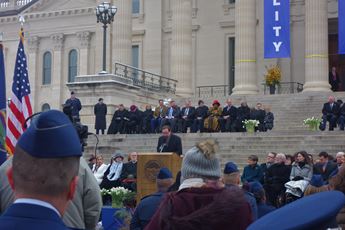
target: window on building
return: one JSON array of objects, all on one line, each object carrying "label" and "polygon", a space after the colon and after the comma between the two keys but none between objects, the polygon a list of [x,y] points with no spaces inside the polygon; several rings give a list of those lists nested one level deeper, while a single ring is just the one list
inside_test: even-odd
[{"label": "window on building", "polygon": [[69,52],[68,63],[68,82],[74,82],[77,75],[77,70],[78,68],[77,63],[78,59],[77,55],[78,55],[76,50],[74,49]]},{"label": "window on building", "polygon": [[229,4],[235,3],[235,0],[229,0]]},{"label": "window on building", "polygon": [[[132,48],[132,66],[136,68],[139,68],[139,45],[133,45]],[[138,78],[138,71],[133,71],[133,78]]]},{"label": "window on building", "polygon": [[50,105],[48,103],[44,103],[42,106],[41,111],[44,112],[50,110]]},{"label": "window on building", "polygon": [[235,85],[235,39],[234,37],[230,37],[228,43],[229,49],[228,47],[229,57],[228,55],[229,64],[228,62],[229,68],[229,94],[231,94],[233,89]]},{"label": "window on building", "polygon": [[132,0],[132,13],[135,14],[139,14],[140,12],[140,0]]},{"label": "window on building", "polygon": [[43,85],[47,85],[51,84],[51,72],[52,60],[52,56],[50,52],[45,52],[43,56],[43,76],[42,83]]}]

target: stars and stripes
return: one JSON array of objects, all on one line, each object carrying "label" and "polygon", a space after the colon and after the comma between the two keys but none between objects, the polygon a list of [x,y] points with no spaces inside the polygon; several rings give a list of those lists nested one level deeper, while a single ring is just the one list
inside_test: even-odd
[{"label": "stars and stripes", "polygon": [[30,96],[30,85],[28,75],[27,65],[27,61],[24,49],[24,33],[22,28],[20,34],[20,41],[18,47],[15,66],[12,88],[11,102],[10,102],[8,114],[8,120],[6,138],[6,145],[7,151],[11,154],[13,154],[16,143],[19,138],[25,129],[24,126],[25,121],[28,117],[32,115],[32,110]]}]

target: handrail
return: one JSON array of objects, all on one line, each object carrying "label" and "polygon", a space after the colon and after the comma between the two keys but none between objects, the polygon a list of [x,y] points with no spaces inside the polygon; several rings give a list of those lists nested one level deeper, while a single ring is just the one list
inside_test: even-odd
[{"label": "handrail", "polygon": [[[200,98],[210,98],[222,96],[227,96],[231,94],[231,91],[229,91],[229,86],[227,85],[214,85],[212,86],[200,86],[196,87],[196,95]],[[298,82],[281,82],[276,88],[275,92],[273,93],[278,94],[290,94],[302,92],[303,88],[303,84]],[[270,93],[269,89],[270,89],[265,83],[261,84],[264,86],[263,93],[266,94]]]},{"label": "handrail", "polygon": [[147,71],[131,66],[119,62],[115,62],[115,75],[123,78],[127,83],[131,81],[133,85],[150,90],[161,92],[171,93],[175,94],[177,82],[176,80],[169,78]]},{"label": "handrail", "polygon": [[20,13],[34,4],[40,0],[0,0],[0,17],[16,15],[20,14]]}]

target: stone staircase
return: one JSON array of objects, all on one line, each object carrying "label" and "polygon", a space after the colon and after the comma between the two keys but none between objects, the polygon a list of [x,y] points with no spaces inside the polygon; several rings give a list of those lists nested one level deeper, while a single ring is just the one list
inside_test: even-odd
[{"label": "stone staircase", "polygon": [[[322,151],[335,155],[338,151],[345,151],[345,132],[336,130],[332,132],[326,131],[308,131],[303,124],[303,119],[313,116],[321,117],[321,109],[323,104],[331,94],[325,93],[312,94],[300,93],[301,94],[286,95],[248,96],[244,98],[236,97],[232,97],[235,105],[239,104],[240,100],[245,99],[249,106],[255,105],[257,101],[266,105],[270,105],[275,116],[275,126],[272,131],[264,133],[256,133],[252,134],[244,133],[214,133],[178,134],[182,140],[184,153],[197,142],[207,138],[214,138],[218,140],[220,146],[219,157],[223,165],[228,161],[234,161],[242,168],[246,163],[247,157],[252,154],[259,155],[259,162],[264,162],[267,154],[270,151],[281,152],[287,154],[293,154],[300,150],[304,150],[315,155]],[[142,152],[155,152],[159,135],[158,134],[142,135],[132,134],[134,135],[105,135],[99,136],[99,143],[97,152],[104,155],[106,162],[109,162],[111,154],[117,150],[121,150],[126,153],[133,151]],[[96,142],[94,137],[90,136],[88,140],[88,145],[85,149],[85,155],[86,157],[95,151],[95,147]],[[335,93],[336,99],[345,99],[345,93]],[[212,103],[213,98],[203,100],[208,104]],[[225,103],[226,98],[216,98]],[[196,101],[199,99],[195,98],[192,100]]]}]

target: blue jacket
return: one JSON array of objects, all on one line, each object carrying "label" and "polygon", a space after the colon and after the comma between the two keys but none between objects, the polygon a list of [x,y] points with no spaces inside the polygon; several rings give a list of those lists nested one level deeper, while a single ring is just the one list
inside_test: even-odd
[{"label": "blue jacket", "polygon": [[241,175],[241,180],[243,183],[246,182],[255,182],[253,181],[261,182],[263,179],[263,175],[262,170],[260,166],[256,164],[254,167],[249,165],[245,166],[243,172],[242,177]]},{"label": "blue jacket", "polygon": [[148,224],[158,208],[163,197],[164,193],[160,192],[157,192],[153,194],[145,197],[144,197],[139,204],[136,209],[134,213],[131,221],[130,228],[132,230],[139,230],[144,229],[147,224]]},{"label": "blue jacket", "polygon": [[61,219],[55,211],[51,209],[42,206],[30,204],[17,203],[19,204],[12,204],[7,210],[0,218],[0,226],[1,230],[48,230],[46,229],[53,230],[66,230],[68,229],[64,224]]}]

